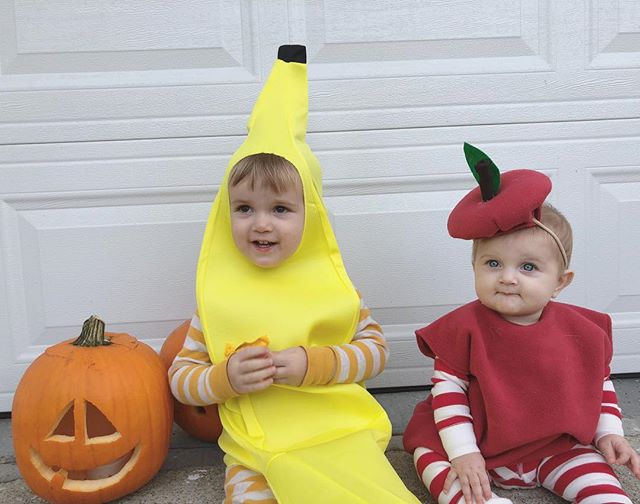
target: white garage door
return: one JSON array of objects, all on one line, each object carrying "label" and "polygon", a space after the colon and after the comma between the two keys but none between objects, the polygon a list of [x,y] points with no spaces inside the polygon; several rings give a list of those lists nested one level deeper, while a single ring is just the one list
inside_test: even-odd
[{"label": "white garage door", "polygon": [[488,151],[502,170],[521,167],[540,168],[554,180],[552,200],[574,223],[576,281],[561,299],[612,313],[616,342],[615,373],[640,372],[640,271],[636,260],[640,234],[640,4],[634,0],[413,0],[409,1],[275,0],[185,0],[177,3],[154,0],[6,0],[0,4],[0,411],[10,410],[13,392],[25,368],[46,346],[77,334],[83,319],[96,312],[108,322],[108,330],[128,332],[158,348],[163,338],[193,311],[194,270],[205,219],[228,158],[242,140],[246,118],[282,42],[308,45],[310,86],[309,142],[324,166],[326,195],[349,272],[384,326],[393,348],[389,369],[373,383],[374,387],[425,384],[426,360],[418,356],[412,331],[473,297],[468,244],[447,237],[446,214],[473,184],[462,155],[462,141],[469,141]]}]

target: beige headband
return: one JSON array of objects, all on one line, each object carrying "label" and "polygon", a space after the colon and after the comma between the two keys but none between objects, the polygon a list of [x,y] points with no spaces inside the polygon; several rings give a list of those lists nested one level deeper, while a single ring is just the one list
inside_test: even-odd
[{"label": "beige headband", "polygon": [[568,268],[568,259],[567,254],[562,243],[557,235],[548,227],[543,224],[537,219],[533,218],[535,225],[539,227],[548,233],[553,238],[557,245],[561,253],[564,263],[565,268]]}]

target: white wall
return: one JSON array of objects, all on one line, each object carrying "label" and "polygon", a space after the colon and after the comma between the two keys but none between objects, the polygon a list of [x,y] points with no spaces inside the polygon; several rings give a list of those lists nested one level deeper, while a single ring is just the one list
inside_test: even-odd
[{"label": "white wall", "polygon": [[247,117],[281,43],[306,43],[309,56],[310,99],[309,142],[324,166],[325,190],[349,272],[387,331],[393,354],[389,369],[371,385],[396,386],[427,383],[426,360],[418,355],[412,331],[473,297],[468,243],[448,238],[445,219],[456,201],[474,185],[461,150],[466,140],[488,152],[502,170],[525,167],[543,170],[555,183],[551,199],[574,224],[576,281],[561,299],[612,313],[616,342],[614,372],[640,372],[640,269],[635,258],[640,241],[640,6],[634,0],[427,0],[419,1],[185,0],[181,2],[96,0],[0,0],[0,404],[0,411],[10,410],[13,391],[26,367],[48,345],[76,335],[83,320],[94,312],[106,320],[111,331],[127,331],[158,348],[166,333],[192,313],[194,268],[204,223],[228,157],[241,142]]}]

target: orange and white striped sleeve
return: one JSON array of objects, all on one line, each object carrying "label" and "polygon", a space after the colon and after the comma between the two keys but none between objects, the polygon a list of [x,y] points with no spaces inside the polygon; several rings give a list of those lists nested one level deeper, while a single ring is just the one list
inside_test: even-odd
[{"label": "orange and white striped sleeve", "polygon": [[211,361],[207,350],[197,310],[192,319],[182,348],[175,358],[168,371],[170,387],[173,394],[177,400],[185,404],[200,406],[222,403],[229,399],[238,395],[231,386],[227,373],[227,359],[215,366]]},{"label": "orange and white striped sleeve", "polygon": [[356,333],[351,341],[347,344],[321,347],[303,347],[307,354],[308,368],[302,385],[327,385],[339,383],[346,383],[363,382],[378,375],[384,370],[389,353],[386,340],[383,334],[381,326],[372,318],[371,311],[365,304],[359,291],[358,292],[360,299],[360,315]]}]

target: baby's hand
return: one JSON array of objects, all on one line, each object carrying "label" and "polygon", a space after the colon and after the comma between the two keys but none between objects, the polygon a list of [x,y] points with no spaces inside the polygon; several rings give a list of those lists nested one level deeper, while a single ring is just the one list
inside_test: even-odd
[{"label": "baby's hand", "polygon": [[276,369],[274,379],[274,383],[279,384],[286,384],[294,386],[299,386],[302,382],[307,371],[308,366],[306,353],[303,348],[298,346],[289,348],[281,351],[272,353],[273,359]]},{"label": "baby's hand", "polygon": [[480,504],[491,498],[491,492],[489,479],[485,467],[485,461],[482,455],[476,452],[463,455],[455,458],[451,460],[451,469],[445,481],[443,489],[445,494],[449,491],[456,478],[459,480],[464,497],[465,502]]},{"label": "baby's hand", "polygon": [[259,391],[268,387],[274,382],[275,366],[270,352],[268,348],[263,346],[252,346],[243,348],[235,352],[229,357],[227,365],[227,372],[231,386],[237,393],[242,394]]},{"label": "baby's hand", "polygon": [[640,456],[624,437],[614,434],[609,434],[600,438],[596,444],[597,447],[601,452],[609,464],[626,465],[636,477],[640,479]]}]

